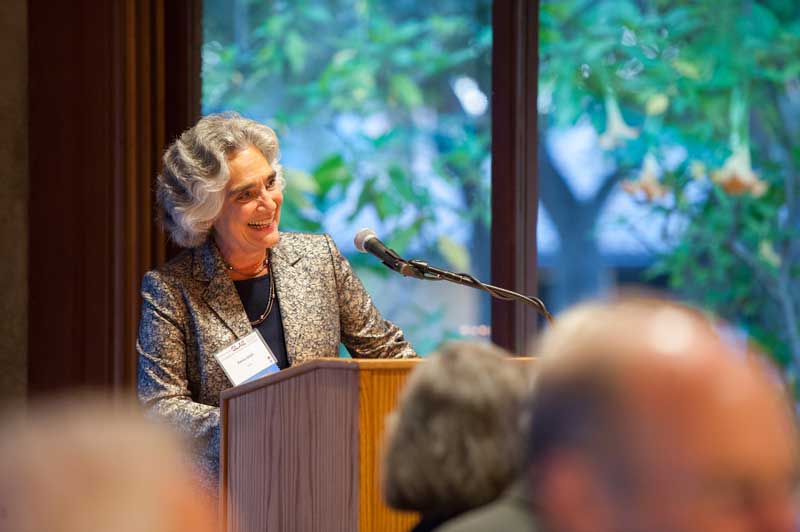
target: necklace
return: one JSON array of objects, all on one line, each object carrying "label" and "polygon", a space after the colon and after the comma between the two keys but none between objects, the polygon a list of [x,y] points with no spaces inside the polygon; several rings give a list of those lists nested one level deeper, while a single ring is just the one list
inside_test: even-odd
[{"label": "necklace", "polygon": [[223,256],[222,260],[227,270],[235,272],[247,277],[255,277],[269,267],[269,252],[265,250],[264,258],[258,269],[254,272],[244,272],[240,270],[235,268],[224,259]]},{"label": "necklace", "polygon": [[269,300],[267,306],[265,310],[259,317],[252,321],[250,321],[251,326],[255,326],[259,325],[265,321],[269,315],[273,307],[275,296],[275,287],[274,276],[271,272],[270,277],[269,287],[270,285]]}]

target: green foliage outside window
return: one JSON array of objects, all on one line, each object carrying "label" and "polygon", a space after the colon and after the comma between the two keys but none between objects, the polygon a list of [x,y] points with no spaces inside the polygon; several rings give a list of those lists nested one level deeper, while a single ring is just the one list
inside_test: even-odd
[{"label": "green foliage outside window", "polygon": [[[352,222],[367,210],[377,217],[388,244],[401,253],[412,252],[433,262],[488,279],[488,245],[490,217],[490,195],[488,173],[490,113],[467,114],[451,88],[458,76],[470,76],[487,95],[490,87],[491,26],[489,2],[383,0],[266,1],[242,0],[231,2],[205,1],[203,65],[203,113],[234,110],[273,126],[282,141],[305,130],[310,140],[321,134],[325,142],[308,141],[311,164],[304,169],[284,158],[287,185],[281,224],[283,229],[309,231],[334,231],[329,218],[331,210],[348,206],[345,219]],[[405,327],[420,352],[427,352],[444,339],[457,334],[453,331],[428,332],[424,339]],[[438,230],[442,215],[455,216],[468,230],[469,238],[460,241]],[[342,132],[342,117],[360,125],[378,116],[384,125],[376,132]],[[384,267],[368,255],[354,254],[348,257],[357,269],[386,274]],[[430,331],[429,323],[440,319],[444,305],[420,305],[420,328]],[[429,180],[438,180],[456,191],[450,202],[434,201]],[[420,177],[413,164],[419,145],[429,150],[429,177]]]},{"label": "green foliage outside window", "polygon": [[540,12],[541,91],[548,97],[539,115],[544,128],[573,125],[589,119],[599,135],[599,144],[616,165],[602,189],[610,189],[618,183],[637,199],[663,215],[666,251],[661,250],[650,275],[665,275],[676,292],[726,317],[769,351],[794,383],[800,364],[800,263],[800,176],[800,121],[800,9],[793,0],[719,0],[712,2],[668,0],[630,1],[544,0]]}]

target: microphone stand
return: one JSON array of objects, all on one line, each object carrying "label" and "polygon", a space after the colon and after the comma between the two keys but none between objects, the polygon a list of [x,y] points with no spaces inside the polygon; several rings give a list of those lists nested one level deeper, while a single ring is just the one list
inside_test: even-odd
[{"label": "microphone stand", "polygon": [[432,266],[424,261],[413,259],[408,261],[397,261],[395,270],[405,276],[424,280],[439,281],[443,280],[485,291],[497,299],[508,301],[519,301],[533,308],[552,325],[553,317],[547,309],[543,301],[535,296],[528,296],[506,289],[484,283],[469,274],[452,272]]}]

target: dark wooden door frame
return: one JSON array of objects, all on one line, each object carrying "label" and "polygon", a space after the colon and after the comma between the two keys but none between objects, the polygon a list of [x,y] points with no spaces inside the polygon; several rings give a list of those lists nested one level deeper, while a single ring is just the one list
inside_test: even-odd
[{"label": "dark wooden door frame", "polygon": [[197,119],[200,111],[200,16],[203,0],[75,0],[70,2],[28,1],[29,65],[29,143],[30,149],[28,389],[31,395],[82,386],[131,390],[135,381],[136,358],[134,346],[140,306],[138,290],[144,272],[165,259],[165,236],[156,228],[152,184],[166,142]]},{"label": "dark wooden door frame", "polygon": [[[537,92],[538,70],[538,0],[496,0],[493,4],[492,105],[492,188],[491,263],[493,284],[530,295],[537,293],[537,269],[536,227],[538,206],[537,181]],[[492,341],[517,354],[525,353],[536,332],[537,317],[533,310],[517,303],[492,300]]]}]

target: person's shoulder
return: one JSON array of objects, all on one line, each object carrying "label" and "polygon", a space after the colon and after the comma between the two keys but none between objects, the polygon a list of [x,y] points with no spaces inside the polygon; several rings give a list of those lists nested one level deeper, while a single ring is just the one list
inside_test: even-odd
[{"label": "person's shoulder", "polygon": [[435,532],[483,532],[489,530],[501,530],[509,532],[530,532],[536,530],[535,521],[527,500],[510,493],[506,493],[496,500],[486,505],[468,512],[446,523],[441,527],[437,528]]},{"label": "person's shoulder", "polygon": [[194,258],[194,248],[185,248],[171,259],[164,263],[147,272],[148,275],[154,275],[165,278],[180,276],[191,269]]},{"label": "person's shoulder", "polygon": [[290,245],[295,246],[307,244],[319,244],[331,238],[327,233],[295,232],[291,231],[284,232],[282,231],[279,233],[280,237],[278,246]]},{"label": "person's shoulder", "polygon": [[142,284],[143,290],[156,288],[161,290],[181,284],[183,279],[190,279],[194,256],[193,249],[184,249],[174,257],[165,263],[145,273]]},{"label": "person's shoulder", "polygon": [[436,532],[484,532],[490,530],[502,530],[506,532],[528,532],[535,531],[535,523],[530,512],[522,508],[503,502],[489,504],[485,507],[473,510],[446,523],[441,527],[436,529]]},{"label": "person's shoulder", "polygon": [[326,233],[288,232],[281,232],[279,242],[276,247],[276,250],[295,255],[304,255],[317,253],[328,250],[331,245],[336,246],[332,238]]}]

